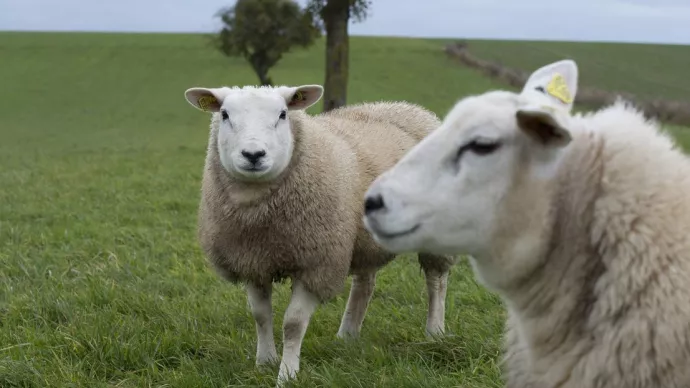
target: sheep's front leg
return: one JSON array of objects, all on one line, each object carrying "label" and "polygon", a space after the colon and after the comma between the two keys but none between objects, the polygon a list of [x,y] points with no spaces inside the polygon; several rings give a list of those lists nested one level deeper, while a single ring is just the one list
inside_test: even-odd
[{"label": "sheep's front leg", "polygon": [[258,286],[249,282],[246,287],[248,298],[252,314],[255,320],[257,338],[256,361],[257,366],[275,362],[278,358],[273,335],[273,326],[271,296],[272,294],[272,285],[264,286]]},{"label": "sheep's front leg", "polygon": [[280,386],[289,379],[294,378],[299,370],[299,360],[302,342],[308,326],[311,317],[320,302],[316,296],[307,290],[300,281],[294,281],[293,286],[291,299],[284,316],[283,327],[283,346],[282,359],[279,370],[278,379],[278,386]]},{"label": "sheep's front leg", "polygon": [[426,328],[426,334],[429,336],[436,336],[443,335],[445,331],[445,301],[447,290],[447,283],[450,267],[458,261],[452,257],[439,256],[424,254],[419,254],[418,259],[424,271],[426,280],[428,299],[428,310]]},{"label": "sheep's front leg", "polygon": [[360,332],[361,328],[375,285],[376,272],[372,271],[353,275],[351,288],[345,311],[342,317],[340,327],[336,337],[342,338],[353,337],[358,337]]},{"label": "sheep's front leg", "polygon": [[445,334],[445,301],[449,271],[441,272],[430,270],[425,272],[428,297],[428,310],[426,328],[427,335],[434,336]]}]

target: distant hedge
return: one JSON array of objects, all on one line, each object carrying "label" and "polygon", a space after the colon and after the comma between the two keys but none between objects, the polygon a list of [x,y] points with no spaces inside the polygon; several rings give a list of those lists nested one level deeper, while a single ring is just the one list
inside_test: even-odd
[{"label": "distant hedge", "polygon": [[[612,103],[618,98],[622,98],[642,109],[648,117],[667,123],[682,125],[690,125],[690,102],[671,100],[661,98],[651,99],[643,99],[629,93],[603,90],[579,85],[574,103],[593,108],[598,108]],[[517,88],[522,88],[531,73],[527,71],[509,68],[501,64],[481,59],[474,56],[469,52],[467,42],[462,41],[449,44],[445,47],[445,51],[450,57],[455,59],[467,66],[481,71],[490,77]]]}]

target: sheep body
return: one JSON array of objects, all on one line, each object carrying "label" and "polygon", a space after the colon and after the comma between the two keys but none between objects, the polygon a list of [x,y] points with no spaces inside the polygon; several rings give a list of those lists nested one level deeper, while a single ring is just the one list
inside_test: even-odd
[{"label": "sheep body", "polygon": [[[501,296],[508,311],[505,339],[505,376],[508,388],[690,387],[690,239],[690,159],[656,123],[645,119],[644,114],[622,101],[593,113],[570,115],[577,84],[577,67],[573,61],[560,61],[537,70],[520,93],[494,91],[460,100],[437,130],[409,151],[395,166],[376,179],[366,194],[367,201],[374,199],[381,205],[366,212],[365,225],[378,243],[392,251],[422,250],[437,253],[470,253],[477,279]],[[401,224],[418,226],[406,235],[392,240],[385,233]],[[457,167],[447,163],[454,159]]]},{"label": "sheep body", "polygon": [[[292,111],[289,115],[295,138],[293,161],[282,178],[262,185],[235,181],[226,173],[219,161],[217,146],[217,130],[212,128],[202,183],[202,193],[199,215],[199,238],[203,250],[220,273],[230,281],[264,284],[298,276],[321,300],[329,300],[342,290],[347,273],[381,268],[396,256],[377,245],[361,224],[362,195],[375,176],[391,166],[401,156],[440,122],[433,114],[418,106],[406,103],[377,102],[350,106],[312,117],[302,111]],[[218,125],[218,113],[213,116],[212,127]],[[429,265],[436,265],[436,260],[431,260]],[[442,263],[440,269],[448,268]]]},{"label": "sheep body", "polygon": [[[396,256],[376,244],[363,227],[361,220],[364,192],[373,179],[398,159],[441,122],[434,114],[419,106],[403,102],[379,102],[353,105],[313,116],[302,111],[320,99],[322,88],[316,84],[302,87],[189,89],[186,93],[187,101],[199,109],[213,112],[203,178],[198,219],[198,239],[205,254],[219,273],[229,281],[245,284],[257,332],[257,365],[278,359],[273,338],[271,297],[272,283],[291,278],[292,296],[283,320],[283,352],[278,381],[279,386],[298,372],[301,343],[311,316],[319,304],[332,298],[342,290],[348,274],[354,275],[350,293],[338,333],[339,337],[358,336],[374,288],[376,272]],[[426,332],[431,335],[443,334],[444,329],[445,299],[449,269],[456,261],[454,257],[419,253],[418,259],[426,278],[428,305]]]}]

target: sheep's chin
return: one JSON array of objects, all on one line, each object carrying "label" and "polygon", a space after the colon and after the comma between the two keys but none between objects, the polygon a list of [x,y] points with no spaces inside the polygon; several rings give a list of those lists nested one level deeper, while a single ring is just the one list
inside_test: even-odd
[{"label": "sheep's chin", "polygon": [[263,182],[272,180],[274,178],[274,174],[272,174],[271,168],[267,168],[260,170],[248,170],[239,168],[235,168],[231,173],[235,179],[242,181],[249,182]]},{"label": "sheep's chin", "polygon": [[410,234],[395,236],[388,236],[377,234],[371,234],[376,243],[388,250],[397,254],[403,254],[417,252],[419,249],[423,245],[419,235],[412,231]]},{"label": "sheep's chin", "polygon": [[268,183],[276,180],[283,174],[286,169],[285,168],[281,169],[275,163],[270,165],[264,165],[264,168],[257,170],[245,169],[235,166],[227,172],[236,180],[249,183]]},{"label": "sheep's chin", "polygon": [[384,248],[392,252],[401,254],[402,253],[414,252],[421,245],[420,236],[420,229],[422,225],[418,223],[404,228],[399,222],[394,228],[388,223],[375,217],[370,217],[364,216],[362,220],[365,227],[371,235],[375,242]]}]

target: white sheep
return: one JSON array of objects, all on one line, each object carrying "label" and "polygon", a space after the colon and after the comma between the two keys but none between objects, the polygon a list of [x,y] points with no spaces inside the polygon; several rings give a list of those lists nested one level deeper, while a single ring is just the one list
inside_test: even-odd
[{"label": "white sheep", "polygon": [[[292,296],[283,320],[283,350],[277,384],[294,377],[298,370],[301,344],[312,314],[319,304],[332,298],[343,289],[347,274],[353,274],[353,283],[337,337],[356,337],[359,333],[374,287],[376,271],[393,259],[395,255],[379,247],[364,229],[361,221],[364,192],[374,177],[393,165],[402,155],[441,122],[434,114],[418,106],[402,102],[358,104],[314,116],[302,111],[321,99],[323,88],[318,85],[305,85],[297,87],[191,88],[184,93],[187,101],[196,108],[213,113],[202,185],[202,194],[199,212],[199,237],[202,248],[215,267],[228,281],[246,283],[249,304],[256,322],[257,340],[256,364],[268,363],[278,359],[273,337],[271,296],[272,283],[287,278],[292,280]],[[444,333],[445,298],[448,273],[456,258],[419,254],[419,261],[425,273],[428,295],[427,334],[436,335]]]},{"label": "white sheep", "polygon": [[535,70],[520,94],[504,91],[494,91],[460,100],[438,128],[372,184],[367,193],[365,224],[378,243],[392,251],[420,250],[440,254],[469,253],[475,273],[482,283],[502,297],[508,310],[506,338],[505,375],[508,387],[554,388],[593,387],[622,388],[690,387],[690,160],[654,122],[646,120],[642,113],[621,101],[593,113],[572,115],[572,102],[577,89],[578,69],[574,61],[562,60]]}]

